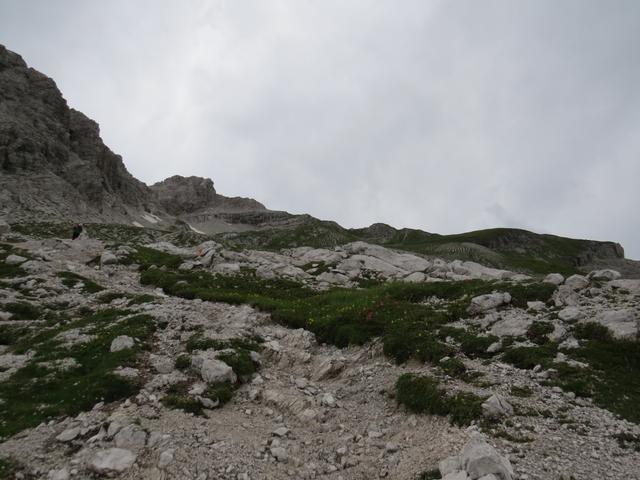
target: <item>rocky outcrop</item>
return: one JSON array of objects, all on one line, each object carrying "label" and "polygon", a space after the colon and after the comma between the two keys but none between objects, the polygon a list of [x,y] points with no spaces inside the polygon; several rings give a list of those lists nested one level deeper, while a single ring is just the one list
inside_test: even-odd
[{"label": "rocky outcrop", "polygon": [[100,137],[98,125],[81,113],[69,107],[53,80],[27,66],[20,56],[0,46],[0,182],[0,213],[10,221],[38,218],[54,219],[59,218],[87,221],[103,221],[122,222],[145,211],[163,215],[149,189],[127,171],[121,158],[104,145]]},{"label": "rocky outcrop", "polygon": [[110,150],[102,141],[98,124],[80,112],[70,108],[52,79],[28,66],[20,56],[0,45],[0,216],[11,222],[53,220],[134,224],[138,226],[161,226],[173,223],[173,217],[197,212],[243,212],[266,209],[263,204],[251,199],[227,197],[217,194],[210,179],[195,177],[172,177],[150,188],[128,172],[121,157]]},{"label": "rocky outcrop", "polygon": [[177,175],[168,178],[151,186],[152,191],[156,194],[160,203],[166,211],[176,216],[196,213],[230,212],[230,213],[266,210],[265,206],[253,199],[237,197],[230,198],[218,194],[211,179],[193,176],[187,177]]}]

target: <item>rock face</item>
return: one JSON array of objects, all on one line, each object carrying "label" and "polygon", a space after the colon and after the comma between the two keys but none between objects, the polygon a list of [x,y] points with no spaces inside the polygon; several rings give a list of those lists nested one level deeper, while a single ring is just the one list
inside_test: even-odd
[{"label": "rock face", "polygon": [[265,206],[253,199],[236,197],[230,198],[217,194],[211,179],[193,176],[185,177],[175,175],[151,186],[152,191],[156,193],[160,203],[170,214],[178,216],[204,211],[203,213],[222,212],[243,212],[259,210],[266,210]]},{"label": "rock face", "polygon": [[158,210],[148,188],[128,173],[121,158],[104,145],[100,137],[98,125],[81,113],[69,108],[53,80],[27,66],[21,57],[0,45],[0,101],[3,107],[0,111],[0,213],[10,221],[17,221],[39,215],[46,215],[46,219],[57,218],[87,220],[121,221],[137,212]]}]

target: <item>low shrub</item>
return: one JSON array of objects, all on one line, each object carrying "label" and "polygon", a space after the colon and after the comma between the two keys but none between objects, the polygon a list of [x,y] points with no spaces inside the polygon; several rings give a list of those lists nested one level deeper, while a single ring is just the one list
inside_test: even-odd
[{"label": "low shrub", "polygon": [[396,398],[398,403],[404,405],[410,412],[445,416],[449,416],[452,423],[462,426],[467,425],[481,416],[482,410],[481,405],[484,400],[471,393],[459,392],[452,396],[447,396],[445,391],[440,388],[437,380],[431,377],[402,374],[396,382]]}]

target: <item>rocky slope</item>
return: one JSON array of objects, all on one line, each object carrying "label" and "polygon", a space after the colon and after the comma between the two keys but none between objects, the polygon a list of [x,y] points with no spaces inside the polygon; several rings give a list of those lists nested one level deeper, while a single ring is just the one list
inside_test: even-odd
[{"label": "rocky slope", "polygon": [[[0,472],[8,478],[278,479],[283,478],[500,480],[637,479],[640,468],[640,444],[637,342],[640,302],[640,281],[621,279],[615,271],[599,271],[586,276],[550,275],[540,284],[524,276],[467,262],[428,258],[360,242],[329,249],[296,248],[275,252],[230,250],[212,241],[193,246],[154,241],[146,246],[117,237],[70,240],[55,238],[39,239],[9,231],[0,232],[0,435]],[[387,319],[386,309],[401,330],[359,335]],[[334,318],[350,329],[339,334],[326,321]],[[364,339],[339,348],[344,334]],[[610,366],[600,364],[604,350]]]}]

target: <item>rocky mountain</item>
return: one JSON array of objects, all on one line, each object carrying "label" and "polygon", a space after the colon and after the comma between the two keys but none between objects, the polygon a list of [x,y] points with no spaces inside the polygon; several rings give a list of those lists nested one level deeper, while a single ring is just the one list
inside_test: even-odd
[{"label": "rocky mountain", "polygon": [[101,140],[98,124],[81,113],[69,107],[53,80],[28,66],[20,56],[0,45],[0,215],[11,222],[55,219],[69,221],[122,223],[147,226],[170,226],[178,216],[197,212],[237,212],[266,209],[263,205],[250,199],[228,198],[216,193],[211,179],[172,177],[150,188],[132,176],[127,170],[121,157],[110,150]]}]

